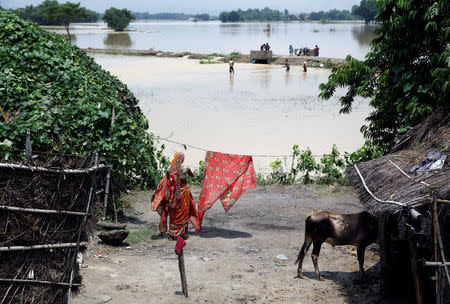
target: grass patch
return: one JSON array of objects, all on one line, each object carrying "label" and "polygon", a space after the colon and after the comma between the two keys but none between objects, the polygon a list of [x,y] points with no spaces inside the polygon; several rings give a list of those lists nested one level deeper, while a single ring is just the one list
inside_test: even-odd
[{"label": "grass patch", "polygon": [[131,231],[125,241],[131,244],[138,244],[142,242],[142,241],[149,240],[154,234],[153,230],[149,229],[141,229],[143,230]]}]

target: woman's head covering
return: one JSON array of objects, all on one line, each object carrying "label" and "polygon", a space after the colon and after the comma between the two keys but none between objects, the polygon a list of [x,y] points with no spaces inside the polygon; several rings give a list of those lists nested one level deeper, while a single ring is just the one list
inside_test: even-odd
[{"label": "woman's head covering", "polygon": [[174,157],[168,170],[169,178],[169,182],[168,197],[169,203],[172,203],[173,201],[181,198],[179,180],[180,182],[180,177],[182,170],[182,164],[184,161],[185,156],[182,152],[178,152],[174,154]]}]

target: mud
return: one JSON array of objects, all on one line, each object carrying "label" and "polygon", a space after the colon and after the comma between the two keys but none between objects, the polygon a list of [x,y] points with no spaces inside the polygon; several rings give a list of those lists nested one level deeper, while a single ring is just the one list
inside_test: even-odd
[{"label": "mud", "polygon": [[[74,299],[73,303],[272,303],[355,303],[362,304],[377,303],[381,294],[377,264],[379,260],[376,243],[366,250],[365,267],[369,280],[362,280],[359,274],[355,248],[351,246],[332,247],[324,243],[319,259],[319,266],[326,281],[317,281],[311,260],[306,258],[303,267],[304,279],[296,278],[297,267],[294,263],[304,236],[304,222],[307,215],[313,211],[324,209],[350,213],[362,210],[356,195],[349,187],[323,187],[295,185],[290,186],[267,186],[246,192],[227,215],[218,201],[206,214],[202,232],[198,235],[191,231],[184,251],[189,298],[182,297],[177,258],[174,252],[175,243],[165,237],[155,236],[136,245],[117,247],[110,247],[103,244],[95,237],[91,243],[84,258],[84,265],[81,272],[85,286]],[[157,230],[159,215],[150,211],[149,202],[151,192],[131,192],[126,199],[134,204],[134,209],[126,216],[130,230],[149,229]],[[198,197],[200,189],[193,189],[194,197]],[[279,254],[285,255],[287,260],[276,259]],[[105,254],[105,258],[96,258],[97,253]]]}]

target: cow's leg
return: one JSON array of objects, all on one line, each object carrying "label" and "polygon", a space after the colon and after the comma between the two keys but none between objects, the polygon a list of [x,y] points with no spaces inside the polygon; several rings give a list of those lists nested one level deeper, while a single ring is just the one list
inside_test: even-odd
[{"label": "cow's leg", "polygon": [[317,278],[320,280],[324,280],[324,279],[320,274],[318,266],[318,259],[320,252],[321,246],[323,243],[323,241],[317,241],[313,242],[313,250],[311,256],[314,266]]},{"label": "cow's leg", "polygon": [[304,258],[310,247],[312,243],[312,241],[310,237],[305,236],[305,240],[300,251],[299,252],[298,257],[295,263],[298,263],[298,269],[297,273],[299,278],[303,278],[302,271],[302,265]]},{"label": "cow's leg", "polygon": [[365,276],[364,268],[363,266],[364,262],[364,258],[366,246],[361,244],[360,243],[357,247],[357,253],[359,265],[359,268],[361,275]]}]

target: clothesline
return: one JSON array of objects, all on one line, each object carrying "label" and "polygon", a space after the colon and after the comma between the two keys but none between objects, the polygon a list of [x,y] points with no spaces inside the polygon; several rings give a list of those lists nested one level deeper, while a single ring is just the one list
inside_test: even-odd
[{"label": "clothesline", "polygon": [[[191,145],[176,141],[165,138],[158,136],[155,137],[159,140],[160,140],[180,145],[181,146],[182,146],[186,151],[187,147],[198,150],[206,152],[211,151],[216,151],[212,149],[207,149]],[[294,155],[292,154],[282,154],[278,155],[262,154],[252,154],[251,156],[254,158],[272,158],[287,157],[291,157]],[[312,154],[313,157],[321,157],[324,155],[316,155]],[[344,154],[340,154],[341,157]]]}]

